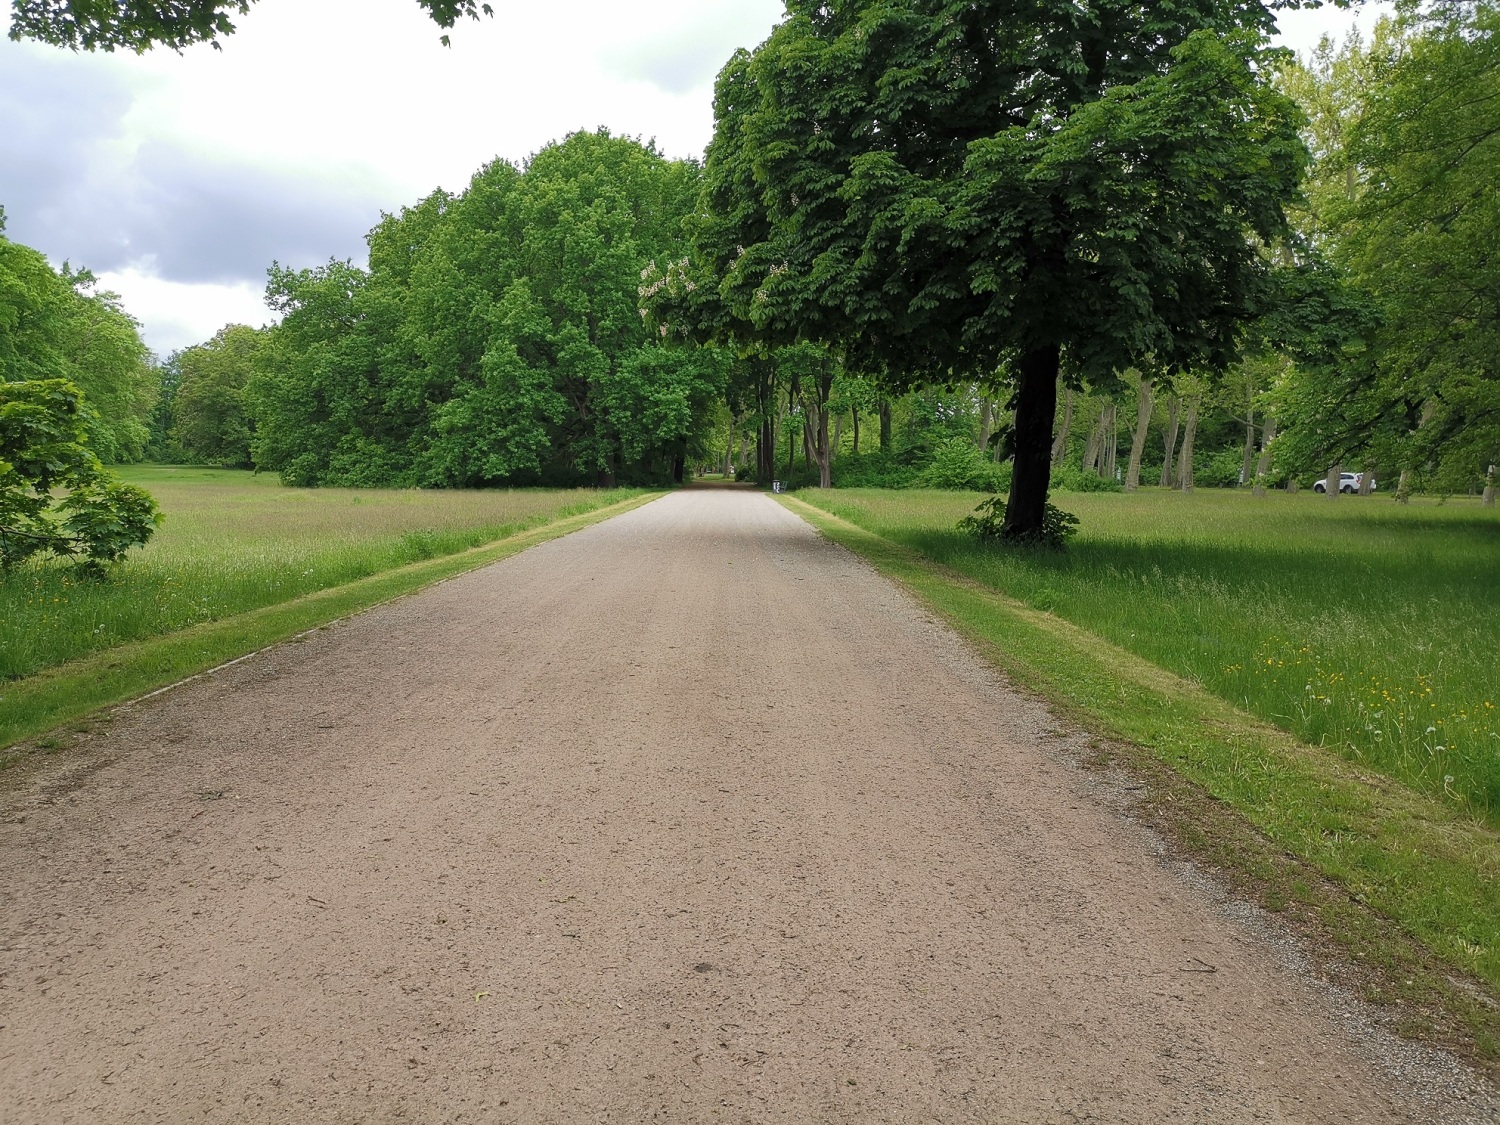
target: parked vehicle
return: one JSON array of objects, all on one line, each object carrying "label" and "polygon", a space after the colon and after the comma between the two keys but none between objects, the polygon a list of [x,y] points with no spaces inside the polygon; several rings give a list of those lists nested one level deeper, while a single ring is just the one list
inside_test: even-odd
[{"label": "parked vehicle", "polygon": [[[1364,474],[1358,473],[1345,472],[1340,474],[1339,493],[1356,494],[1360,489]],[[1326,480],[1320,479],[1313,485],[1313,490],[1318,493],[1326,493]],[[1379,485],[1373,478],[1370,484],[1370,492],[1376,491]]]}]

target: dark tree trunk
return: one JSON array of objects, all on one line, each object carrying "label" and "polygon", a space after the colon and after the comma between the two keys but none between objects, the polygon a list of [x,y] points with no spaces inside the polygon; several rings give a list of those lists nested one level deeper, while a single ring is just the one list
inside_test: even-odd
[{"label": "dark tree trunk", "polygon": [[1014,472],[1002,532],[1008,538],[1022,538],[1038,534],[1043,527],[1050,480],[1053,428],[1055,419],[1060,355],[1058,347],[1053,344],[1024,354],[1017,363],[1018,381],[1014,427]]},{"label": "dark tree trunk", "polygon": [[858,409],[856,406],[852,411],[853,453],[856,458],[859,454],[860,432],[860,422]]},{"label": "dark tree trunk", "polygon": [[993,405],[987,396],[981,400],[980,425],[980,432],[977,446],[980,453],[985,454],[989,453],[990,439],[993,427]]},{"label": "dark tree trunk", "polygon": [[758,412],[758,424],[756,444],[756,481],[761,484],[766,484],[773,480],[775,455],[774,376],[771,365],[762,359],[751,359],[756,376],[755,383]]},{"label": "dark tree trunk", "polygon": [[889,402],[883,400],[878,404],[879,426],[879,435],[880,451],[888,452],[891,445],[892,430],[891,415],[891,407]]},{"label": "dark tree trunk", "polygon": [[680,453],[673,457],[673,467],[672,471],[674,483],[679,484],[684,483],[685,473],[685,456]]}]

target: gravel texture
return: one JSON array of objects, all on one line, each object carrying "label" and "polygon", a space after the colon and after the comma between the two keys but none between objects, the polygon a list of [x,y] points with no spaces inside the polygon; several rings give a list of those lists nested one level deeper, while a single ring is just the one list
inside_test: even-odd
[{"label": "gravel texture", "polygon": [[1466,1085],[1463,1104],[1433,1104],[1435,1087],[1389,1063],[1383,1043],[1265,936],[1175,863],[1052,744],[1057,720],[1009,687],[893,586],[766,496],[689,490],[124,708],[103,735],[33,767],[0,795],[0,1122],[1255,1122],[1480,1121],[1487,1090]]}]

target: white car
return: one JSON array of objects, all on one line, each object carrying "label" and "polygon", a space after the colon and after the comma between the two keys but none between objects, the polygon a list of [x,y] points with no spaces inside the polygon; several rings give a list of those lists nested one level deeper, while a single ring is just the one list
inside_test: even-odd
[{"label": "white car", "polygon": [[[1360,489],[1364,474],[1345,472],[1340,474],[1339,492],[1349,494],[1357,493]],[[1327,493],[1326,480],[1320,479],[1313,485],[1313,490],[1318,493]],[[1376,481],[1372,479],[1370,485],[1370,491],[1376,491],[1378,486]]]}]

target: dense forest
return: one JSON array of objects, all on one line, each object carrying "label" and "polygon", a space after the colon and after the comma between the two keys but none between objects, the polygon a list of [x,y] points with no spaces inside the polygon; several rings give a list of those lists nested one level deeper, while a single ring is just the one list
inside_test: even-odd
[{"label": "dense forest", "polygon": [[[748,282],[740,265],[779,237],[765,152],[744,154],[735,137],[780,126],[743,108],[754,96],[783,107],[792,95],[767,88],[762,53],[736,56],[719,80],[719,131],[705,164],[667,159],[649,145],[603,132],[571,134],[518,166],[499,159],[480,170],[461,194],[436,193],[384,219],[368,234],[368,266],[340,260],[302,271],[271,265],[266,299],[280,319],[270,327],[227,326],[210,340],[156,362],[115,297],[97,292],[91,276],[0,237],[0,379],[69,378],[83,391],[90,443],[104,460],[183,460],[272,471],[291,485],[439,487],[672,481],[695,468],[821,484],[1008,488],[1016,445],[1017,352],[965,344],[944,353],[942,322],[900,327],[902,344],[877,354],[857,344],[879,333],[834,318],[829,277],[789,329],[759,315],[792,302],[776,287],[796,244]],[[1307,486],[1342,467],[1401,490],[1476,491],[1500,453],[1500,198],[1492,188],[1500,178],[1500,5],[1406,5],[1368,40],[1325,45],[1309,60],[1280,55],[1252,96],[1268,120],[1294,104],[1297,190],[1287,197],[1285,228],[1231,231],[1281,283],[1237,309],[1232,341],[1215,322],[1212,350],[1179,348],[1183,331],[1147,330],[1095,302],[1078,315],[1053,296],[1034,316],[1098,315],[1098,334],[1135,342],[1114,351],[1078,334],[1059,354],[1049,456],[1052,488]],[[1204,54],[1202,69],[1235,63]],[[805,243],[811,227],[787,228]]]}]

